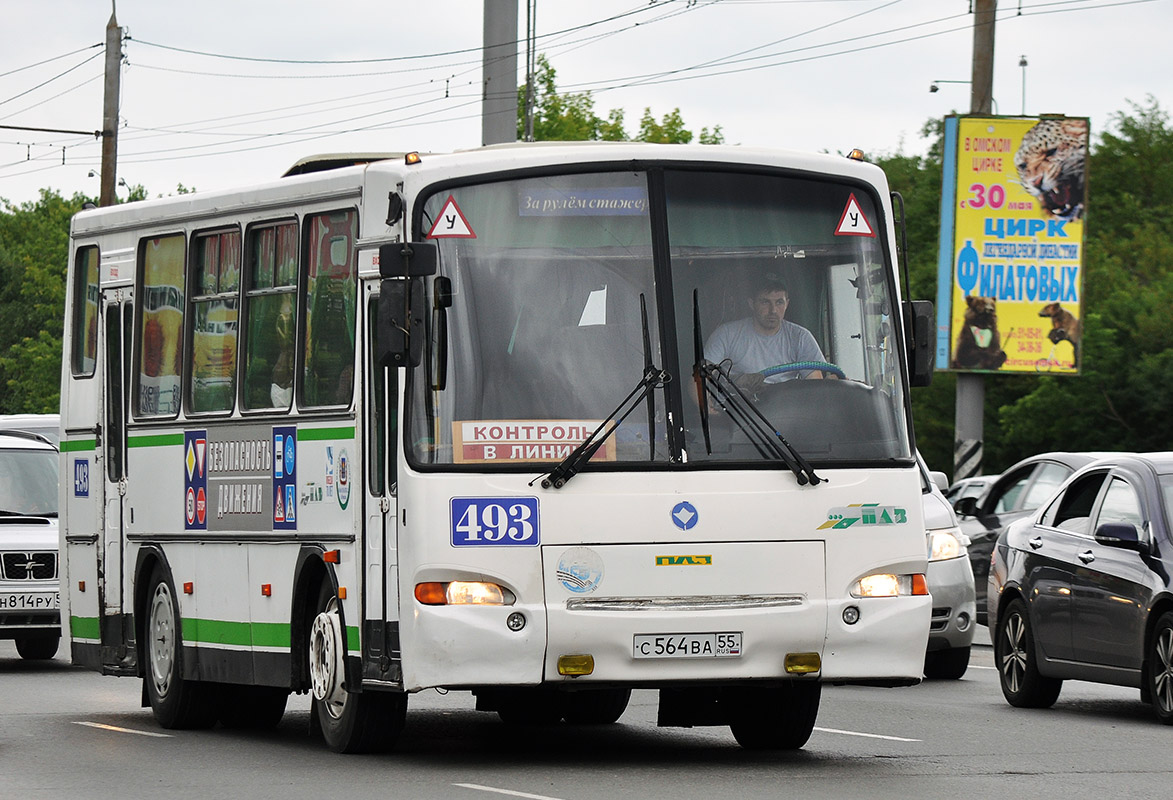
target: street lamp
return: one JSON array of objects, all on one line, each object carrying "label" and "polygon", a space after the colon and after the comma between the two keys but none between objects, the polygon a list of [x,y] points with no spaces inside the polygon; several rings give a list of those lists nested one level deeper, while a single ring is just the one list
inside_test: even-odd
[{"label": "street lamp", "polygon": [[935,93],[939,91],[939,84],[946,83],[966,84],[970,84],[972,81],[935,79],[931,84],[929,89],[930,93]]},{"label": "street lamp", "polygon": [[1021,55],[1018,66],[1022,69],[1022,108],[1021,115],[1026,116],[1025,107],[1026,72],[1028,64],[1027,59],[1025,55]]},{"label": "street lamp", "polygon": [[[936,93],[940,89],[939,84],[972,84],[972,81],[966,80],[954,80],[934,79],[931,84],[929,89],[930,93]],[[998,114],[997,104],[996,99],[991,98],[995,115]]]}]

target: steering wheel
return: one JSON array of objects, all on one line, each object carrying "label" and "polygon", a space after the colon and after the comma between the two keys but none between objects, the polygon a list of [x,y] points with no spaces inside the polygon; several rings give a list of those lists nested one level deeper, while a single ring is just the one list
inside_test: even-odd
[{"label": "steering wheel", "polygon": [[814,361],[802,361],[768,367],[760,371],[761,376],[768,377],[789,372],[816,370],[832,374],[841,379],[846,379],[845,374],[841,368],[828,362]]}]

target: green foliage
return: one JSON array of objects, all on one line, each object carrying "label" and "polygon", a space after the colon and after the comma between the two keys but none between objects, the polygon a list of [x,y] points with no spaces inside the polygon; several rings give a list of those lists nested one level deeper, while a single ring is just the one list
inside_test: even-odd
[{"label": "green foliage", "polygon": [[[545,55],[537,55],[534,85],[533,140],[538,141],[629,141],[624,126],[624,113],[622,109],[612,109],[605,120],[596,114],[590,92],[576,93],[558,93],[556,86],[556,72]],[[649,108],[645,109],[635,141],[666,143],[690,143],[695,135],[686,128],[678,107],[657,121]],[[518,90],[518,140],[524,140],[525,136],[527,90],[524,84]],[[720,125],[711,130],[703,127],[697,141],[702,144],[724,144],[724,138]]]},{"label": "green foliage", "polygon": [[56,410],[58,406],[65,288],[69,242],[68,237],[70,219],[90,198],[77,194],[67,200],[51,190],[43,190],[38,201],[15,206],[5,201],[0,208],[0,413],[31,413]]}]

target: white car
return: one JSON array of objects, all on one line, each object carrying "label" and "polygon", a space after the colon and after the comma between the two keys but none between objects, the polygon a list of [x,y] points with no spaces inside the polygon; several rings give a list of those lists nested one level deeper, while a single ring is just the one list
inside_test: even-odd
[{"label": "white car", "polygon": [[0,430],[0,639],[14,639],[20,657],[27,659],[51,659],[58,650],[61,634],[59,604],[58,556],[58,450],[46,437],[23,431]]},{"label": "white car", "polygon": [[959,679],[967,671],[976,622],[976,599],[975,580],[967,549],[968,538],[960,531],[953,508],[943,495],[941,485],[947,481],[942,473],[929,473],[919,456],[922,475],[922,497],[929,561],[926,579],[933,601],[929,637],[924,669],[927,678]]}]

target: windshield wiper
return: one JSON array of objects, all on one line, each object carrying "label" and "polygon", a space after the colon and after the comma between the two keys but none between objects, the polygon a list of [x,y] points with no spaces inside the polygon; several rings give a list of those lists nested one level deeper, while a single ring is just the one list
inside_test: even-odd
[{"label": "windshield wiper", "polygon": [[698,405],[703,435],[707,454],[712,454],[707,393],[707,376],[704,366],[709,363],[704,359],[704,345],[700,320],[698,290],[694,287],[693,296],[693,322],[694,356],[693,375],[696,385]]},{"label": "windshield wiper", "polygon": [[806,459],[790,444],[779,430],[765,416],[756,405],[734,382],[728,371],[704,358],[697,289],[693,289],[694,322],[693,327],[695,360],[693,370],[697,383],[698,403],[707,454],[712,454],[711,448],[708,407],[708,396],[713,397],[746,435],[764,458],[772,455],[782,461],[794,474],[799,485],[817,485],[823,481]]},{"label": "windshield wiper", "polygon": [[633,410],[646,398],[648,402],[649,428],[648,433],[654,459],[654,444],[655,440],[654,421],[655,410],[653,394],[656,389],[662,387],[670,381],[670,375],[652,364],[650,348],[650,339],[644,294],[640,295],[645,355],[645,364],[643,373],[638,383],[622,402],[614,409],[584,441],[563,459],[541,482],[541,487],[559,489],[584,467]]}]

